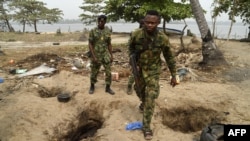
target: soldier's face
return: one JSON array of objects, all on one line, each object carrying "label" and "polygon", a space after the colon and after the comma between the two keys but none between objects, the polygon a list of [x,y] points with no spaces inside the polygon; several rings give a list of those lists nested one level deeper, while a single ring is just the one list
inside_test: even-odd
[{"label": "soldier's face", "polygon": [[147,32],[151,33],[155,31],[160,22],[159,17],[154,15],[146,15],[144,21],[144,27],[145,27]]},{"label": "soldier's face", "polygon": [[106,21],[104,19],[100,19],[99,21],[98,19],[98,27],[101,29],[103,29],[105,25]]}]

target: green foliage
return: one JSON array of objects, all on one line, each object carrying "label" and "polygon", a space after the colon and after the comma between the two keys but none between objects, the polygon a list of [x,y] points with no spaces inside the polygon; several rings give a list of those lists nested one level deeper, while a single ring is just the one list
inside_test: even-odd
[{"label": "green foliage", "polygon": [[13,20],[23,24],[24,28],[26,24],[33,25],[34,25],[35,31],[36,33],[37,31],[37,30],[36,26],[37,22],[42,21],[43,23],[47,23],[49,24],[54,23],[62,19],[61,15],[63,15],[62,11],[57,8],[49,9],[46,7],[46,3],[34,0],[21,0],[23,1],[18,0],[14,0],[8,5],[11,10],[12,8],[13,16]]},{"label": "green foliage", "polygon": [[250,24],[250,11],[249,9],[250,5],[250,1],[248,0],[215,0],[212,6],[214,7],[213,11],[213,15],[211,16],[215,17],[218,16],[222,13],[227,13],[229,17],[229,20],[233,20],[231,21],[235,22],[234,17],[239,16],[240,16],[244,24]]},{"label": "green foliage", "polygon": [[106,1],[106,6],[104,12],[108,15],[110,20],[113,21],[117,21],[121,19],[125,20],[126,21],[130,21],[134,22],[137,21],[143,17],[143,13],[145,13],[145,11],[142,7],[141,9],[139,8],[143,5],[143,1],[129,0],[108,0],[110,1]]},{"label": "green foliage", "polygon": [[240,16],[243,22],[243,23],[248,24],[250,25],[250,8],[249,10],[250,5],[250,1],[248,0],[240,0],[242,1],[238,4],[241,5],[238,7],[241,7],[237,10],[241,11]]},{"label": "green foliage", "polygon": [[84,24],[88,25],[94,22],[96,22],[97,16],[101,14],[103,14],[104,2],[103,4],[104,0],[83,0],[83,5],[79,8],[83,10],[83,13],[79,16],[83,22]]},{"label": "green foliage", "polygon": [[161,14],[162,14],[164,19],[168,22],[172,20],[183,20],[183,19],[192,17],[192,14],[191,9],[189,4],[177,3],[171,2],[169,3],[165,3],[165,7],[162,11],[161,9]]},{"label": "green foliage", "polygon": [[121,19],[126,20],[124,21],[138,22],[145,14],[147,10],[153,9],[157,10],[161,14],[163,19],[168,22],[172,20],[180,20],[191,17],[192,16],[191,9],[189,4],[181,3],[177,3],[172,0],[144,0],[139,0],[141,1],[135,0],[110,0],[105,2],[106,6],[104,12],[108,15],[110,20],[113,21],[117,21]]},{"label": "green foliage", "polygon": [[12,14],[10,14],[11,9],[9,9],[8,4],[12,1],[10,0],[0,0],[0,22],[6,24],[8,28],[9,31],[14,31],[14,30],[10,24],[9,20],[10,22],[12,19]]},{"label": "green foliage", "polygon": [[51,8],[53,9],[46,9],[43,19],[43,21],[45,21],[50,24],[55,23],[62,19],[61,15],[63,15],[63,13],[60,9],[56,8]]}]

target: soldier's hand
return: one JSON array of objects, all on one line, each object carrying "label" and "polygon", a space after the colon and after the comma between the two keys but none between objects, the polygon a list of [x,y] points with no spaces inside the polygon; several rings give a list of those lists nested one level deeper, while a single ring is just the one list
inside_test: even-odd
[{"label": "soldier's hand", "polygon": [[172,77],[170,81],[170,85],[173,87],[174,87],[178,84],[176,78],[177,77]]}]

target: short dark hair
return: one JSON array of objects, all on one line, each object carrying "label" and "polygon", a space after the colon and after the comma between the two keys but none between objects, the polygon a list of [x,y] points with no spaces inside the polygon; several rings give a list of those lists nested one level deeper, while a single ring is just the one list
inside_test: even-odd
[{"label": "short dark hair", "polygon": [[158,11],[154,10],[148,10],[146,13],[146,15],[152,15],[160,17],[160,15]]},{"label": "short dark hair", "polygon": [[98,16],[98,20],[99,22],[102,18],[105,22],[107,20],[107,16],[103,15],[99,15],[101,16]]},{"label": "short dark hair", "polygon": [[161,17],[158,11],[154,10],[148,10],[146,13],[146,15],[151,15],[156,16],[160,19],[158,20],[161,20]]}]

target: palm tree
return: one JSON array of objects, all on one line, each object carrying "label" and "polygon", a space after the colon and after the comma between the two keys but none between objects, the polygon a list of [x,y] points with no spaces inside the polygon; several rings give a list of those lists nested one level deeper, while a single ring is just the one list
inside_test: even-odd
[{"label": "palm tree", "polygon": [[200,65],[222,65],[226,64],[226,62],[223,56],[223,55],[214,42],[212,35],[206,20],[204,15],[202,7],[200,5],[199,0],[190,0],[190,1],[192,12],[195,18],[199,28],[201,34],[202,42],[202,53],[203,59]]}]

